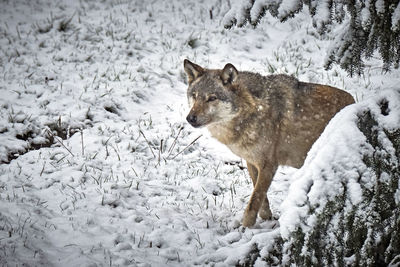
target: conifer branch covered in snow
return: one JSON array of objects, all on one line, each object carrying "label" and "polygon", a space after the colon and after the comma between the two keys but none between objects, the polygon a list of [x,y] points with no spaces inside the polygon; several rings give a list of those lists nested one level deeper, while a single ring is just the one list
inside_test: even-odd
[{"label": "conifer branch covered in snow", "polygon": [[356,74],[361,75],[365,67],[364,60],[371,58],[376,50],[383,62],[382,70],[386,72],[394,68],[398,68],[400,60],[400,1],[366,0],[367,1],[357,0],[353,1],[333,0],[241,0],[228,11],[223,20],[224,28],[230,28],[235,25],[242,27],[248,23],[256,27],[267,12],[282,22],[293,17],[302,10],[303,6],[307,6],[313,21],[313,25],[323,37],[333,27],[340,27],[341,33],[332,42],[325,61],[325,68],[329,69],[333,64],[338,64],[351,75]]}]

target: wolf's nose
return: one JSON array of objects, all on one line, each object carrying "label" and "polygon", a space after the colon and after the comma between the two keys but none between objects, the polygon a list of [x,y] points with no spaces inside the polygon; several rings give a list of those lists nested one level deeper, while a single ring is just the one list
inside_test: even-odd
[{"label": "wolf's nose", "polygon": [[196,124],[197,120],[197,116],[193,115],[191,115],[189,114],[186,119],[190,124]]}]

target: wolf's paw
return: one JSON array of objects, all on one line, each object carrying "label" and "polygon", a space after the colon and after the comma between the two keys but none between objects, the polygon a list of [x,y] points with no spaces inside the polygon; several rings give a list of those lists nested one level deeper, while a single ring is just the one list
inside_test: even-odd
[{"label": "wolf's paw", "polygon": [[253,211],[247,209],[244,215],[242,225],[245,227],[250,227],[254,225],[256,221],[257,213]]},{"label": "wolf's paw", "polygon": [[272,218],[272,213],[269,207],[261,207],[261,208],[259,212],[259,216],[264,220],[271,220]]},{"label": "wolf's paw", "polygon": [[259,212],[259,216],[264,220],[268,220],[272,219],[272,213],[269,206],[269,202],[267,198],[265,198],[260,208]]}]

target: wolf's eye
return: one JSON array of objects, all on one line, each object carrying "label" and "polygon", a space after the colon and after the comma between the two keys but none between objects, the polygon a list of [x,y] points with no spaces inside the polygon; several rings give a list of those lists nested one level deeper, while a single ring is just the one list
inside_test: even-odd
[{"label": "wolf's eye", "polygon": [[208,97],[207,102],[211,102],[217,100],[217,97],[214,95],[212,95]]}]

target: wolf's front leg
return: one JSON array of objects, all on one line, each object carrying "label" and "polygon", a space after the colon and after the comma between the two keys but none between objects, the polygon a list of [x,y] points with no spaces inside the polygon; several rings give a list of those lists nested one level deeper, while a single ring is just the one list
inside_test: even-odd
[{"label": "wolf's front leg", "polygon": [[[261,205],[260,209],[258,213],[261,218],[265,220],[268,220],[272,218],[272,213],[269,206],[269,202],[267,197],[267,193],[266,192],[264,200]],[[250,163],[248,161],[247,164],[248,171],[253,183],[254,188],[255,187],[257,182],[258,171],[256,167]]]},{"label": "wolf's front leg", "polygon": [[268,202],[267,192],[266,192],[264,200],[260,208],[259,212],[259,216],[264,220],[270,220],[272,217],[272,213],[270,209],[269,200]]},{"label": "wolf's front leg", "polygon": [[[255,221],[256,221],[257,215],[266,197],[266,193],[272,181],[273,176],[278,166],[268,164],[267,163],[263,169],[257,168],[258,172],[258,177],[254,189],[247,207],[244,214],[243,223],[243,227],[248,227],[254,225]],[[268,204],[268,210],[265,211],[270,212],[268,200],[266,200],[266,204]],[[263,210],[260,216],[265,215]]]}]

